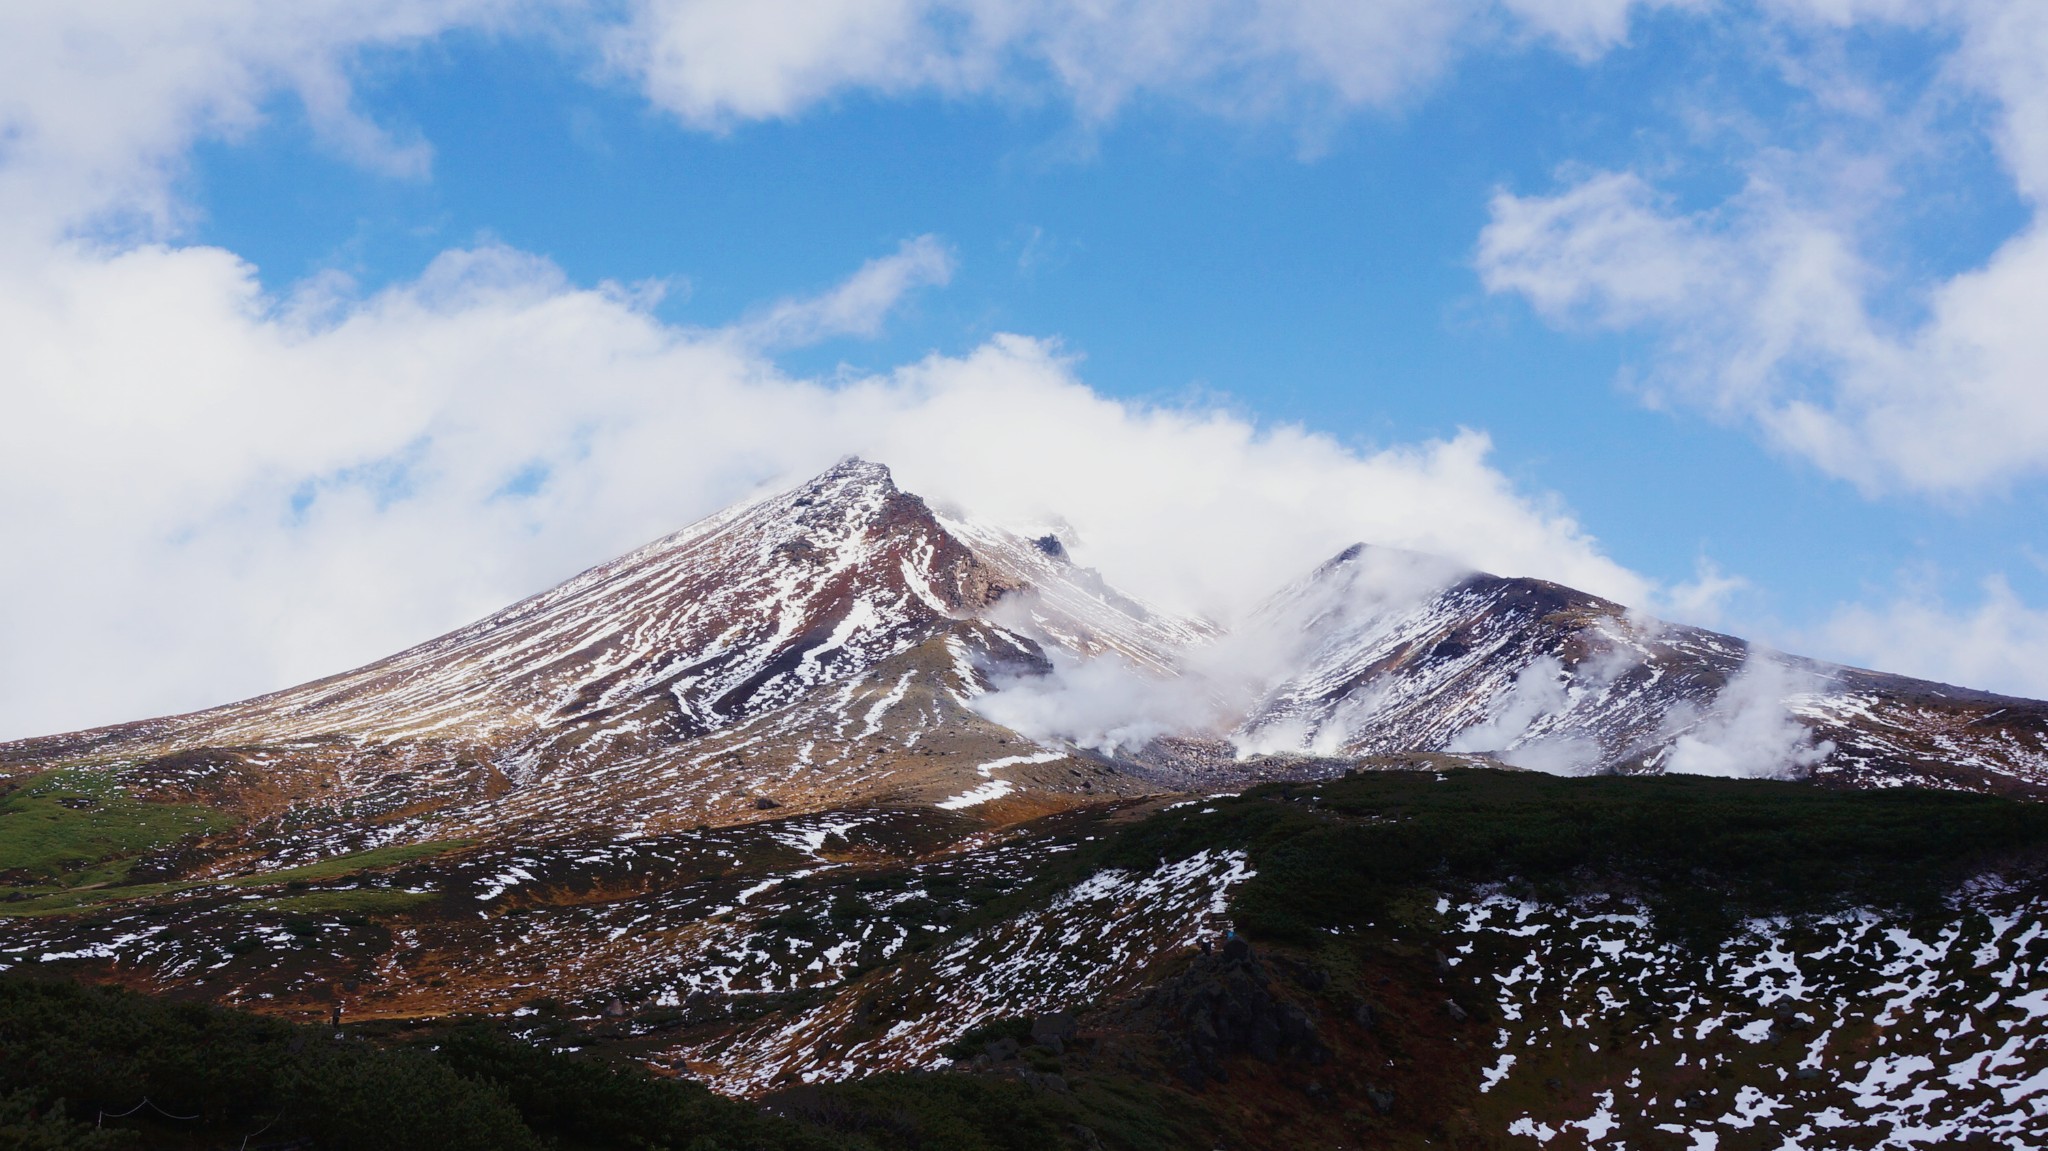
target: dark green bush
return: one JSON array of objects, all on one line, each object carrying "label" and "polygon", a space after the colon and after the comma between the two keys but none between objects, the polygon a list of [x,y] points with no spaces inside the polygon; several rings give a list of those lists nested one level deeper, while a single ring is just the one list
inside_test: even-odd
[{"label": "dark green bush", "polygon": [[[431,1039],[392,1047],[226,1009],[177,1003],[114,989],[14,976],[0,979],[0,1148],[107,1151],[125,1147],[208,1147],[306,1139],[322,1151],[598,1151],[608,1149],[695,1151],[997,1151],[1063,1147],[1058,1104],[1020,1086],[949,1075],[894,1076],[801,1090],[774,1112],[638,1069],[533,1048],[480,1021],[440,1029]],[[92,1124],[102,1111],[114,1116],[101,1131]]]},{"label": "dark green bush", "polygon": [[885,1151],[1055,1151],[1068,1145],[1052,1100],[1016,1083],[958,1075],[884,1075],[849,1083],[791,1089],[770,1097],[763,1105],[770,1111]]},{"label": "dark green bush", "polygon": [[320,1147],[344,1151],[415,1148],[425,1151],[538,1147],[499,1088],[465,1078],[423,1053],[383,1050],[361,1042],[337,1042],[325,1033],[237,1012],[160,1000],[105,988],[14,978],[0,981],[0,1090],[65,1100],[73,1115],[134,1111],[132,1126],[242,1134],[270,1125],[274,1130],[317,1134]]},{"label": "dark green bush", "polygon": [[1855,902],[1913,911],[1933,906],[1962,880],[1994,863],[2029,865],[2048,848],[2048,806],[1948,791],[1846,791],[1800,783],[1679,777],[1560,778],[1527,773],[1469,771],[1365,773],[1315,786],[1269,785],[1211,804],[1214,813],[1171,811],[1134,828],[1109,850],[1112,859],[1137,867],[1208,847],[1239,846],[1252,852],[1257,872],[1233,901],[1239,924],[1254,935],[1301,941],[1322,937],[1327,929],[1365,925],[1390,915],[1404,893],[1430,886],[1512,881],[1551,897],[1607,891],[1643,896],[1657,910],[1659,924],[1681,937],[1712,938],[1746,915],[1812,912]]}]

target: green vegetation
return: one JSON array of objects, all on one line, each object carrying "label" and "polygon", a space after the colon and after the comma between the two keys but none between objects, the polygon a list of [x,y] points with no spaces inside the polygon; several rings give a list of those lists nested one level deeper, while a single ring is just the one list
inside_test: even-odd
[{"label": "green vegetation", "polygon": [[[1547,900],[1610,892],[1646,901],[1661,928],[1690,943],[1711,942],[1748,914],[1795,914],[1857,904],[1913,913],[1936,908],[1957,883],[1992,866],[2022,875],[2048,859],[2048,807],[1951,792],[1848,792],[1797,784],[1676,777],[1566,779],[1506,771],[1363,773],[1317,785],[1276,784],[1122,823],[1123,816],[1084,812],[1038,825],[1051,851],[1028,884],[938,874],[921,881],[931,894],[972,908],[922,922],[954,921],[959,930],[1024,910],[1101,866],[1148,869],[1206,848],[1248,850],[1257,874],[1237,890],[1232,914],[1285,988],[1313,986],[1285,973],[1313,968],[1336,1061],[1279,1075],[1250,1068],[1204,1100],[1181,1092],[1167,1060],[1181,1016],[1127,1016],[1114,1046],[1031,1047],[1028,1020],[999,1019],[966,1034],[947,1053],[967,1059],[1008,1038],[1025,1048],[1002,1075],[894,1075],[835,1085],[789,1086],[754,1106],[588,1054],[631,1047],[598,1027],[579,1037],[569,1021],[550,1021],[567,1056],[526,1045],[479,1021],[403,1034],[368,1023],[338,1042],[330,1030],[100,989],[0,976],[0,1148],[220,1147],[309,1141],[316,1148],[792,1149],[906,1151],[1215,1146],[1214,1136],[1260,1123],[1245,1101],[1306,1115],[1304,1098],[1359,1109],[1358,1084],[1406,1059],[1399,1114],[1372,1104],[1372,1125],[1456,1111],[1446,1067],[1465,1075],[1466,1049],[1447,1037],[1440,978],[1425,970],[1437,896],[1495,883]],[[320,887],[469,847],[448,841],[380,849],[206,885],[298,935],[318,936],[320,918],[418,914],[442,896],[387,887]],[[873,915],[870,893],[905,888],[908,870],[807,878],[806,904],[763,925],[796,936]],[[0,908],[45,913],[202,885],[142,884],[50,891]],[[110,789],[83,796],[54,780],[46,792],[8,794],[0,819],[33,802],[80,816],[137,805]],[[1369,998],[1384,1015],[1369,1038],[1369,1065],[1343,1063],[1342,1020]],[[152,810],[131,841],[102,836],[97,862],[54,865],[74,878],[176,828]],[[734,1016],[801,1009],[829,992],[751,999]],[[33,838],[9,858],[57,858]],[[261,945],[249,935],[227,945],[232,952]],[[1398,983],[1411,968],[1427,986]]]},{"label": "green vegetation", "polygon": [[[322,1148],[518,1149],[540,1146],[507,1103],[501,1089],[463,1077],[427,1053],[381,1050],[362,1043],[338,1043],[311,1030],[235,1012],[150,999],[114,990],[14,979],[0,981],[0,1093],[27,1092],[46,1107],[62,1102],[74,1123],[89,1130],[102,1113],[134,1113],[105,1125],[138,1134],[126,1146],[209,1147],[263,1132],[260,1142],[318,1131]],[[0,1127],[0,1147],[25,1137]]]},{"label": "green vegetation", "polygon": [[230,826],[231,819],[204,806],[150,803],[135,799],[104,773],[62,769],[31,777],[0,797],[0,874],[14,878],[18,884],[71,887],[113,882],[125,877],[134,858],[185,838]]},{"label": "green vegetation", "polygon": [[929,1148],[950,1151],[1049,1151],[1072,1145],[1064,1136],[1068,1108],[1019,1084],[962,1075],[884,1075],[842,1084],[791,1089],[767,1100],[771,1112],[832,1133],[837,1147]]},{"label": "green vegetation", "polygon": [[0,1147],[93,1149],[278,1144],[305,1137],[323,1151],[518,1151],[524,1149],[675,1151],[1033,1151],[1071,1146],[1065,1133],[1072,1103],[1013,1084],[949,1075],[906,1075],[786,1092],[764,1108],[718,1096],[692,1082],[668,1080],[597,1060],[544,1052],[477,1022],[454,1025],[412,1042],[388,1045],[229,1010],[160,1000],[120,990],[12,977],[0,979]]},{"label": "green vegetation", "polygon": [[1713,939],[1746,915],[1816,911],[1856,902],[1911,911],[1930,908],[1959,882],[1992,863],[2039,859],[2048,847],[2048,806],[1954,792],[1832,790],[1805,784],[1670,776],[1562,778],[1526,773],[1470,770],[1445,773],[1370,773],[1318,785],[1268,785],[1211,804],[1213,814],[1179,809],[1156,816],[1120,835],[1107,854],[1132,867],[1218,845],[1249,849],[1258,872],[1233,901],[1238,923],[1253,936],[1304,942],[1402,915],[1422,889],[1506,881],[1551,898],[1598,891],[1637,895],[1650,902],[1662,927],[1686,938]]},{"label": "green vegetation", "polygon": [[21,916],[58,915],[84,911],[107,904],[180,892],[202,885],[194,882],[168,882],[162,883],[85,887],[34,895],[15,901],[0,903],[0,916]]},{"label": "green vegetation", "polygon": [[[60,915],[90,910],[108,904],[172,894],[220,883],[248,887],[307,884],[393,868],[465,849],[474,841],[456,839],[390,846],[352,853],[301,866],[219,880],[123,883],[136,857],[186,838],[232,826],[231,818],[202,806],[149,803],[130,798],[110,777],[97,772],[68,770],[44,773],[0,797],[0,874],[16,878],[13,896],[0,904],[0,916]],[[393,914],[422,907],[436,895],[386,891],[348,891],[288,896],[261,904],[267,909],[307,912],[332,911],[355,914]]]}]

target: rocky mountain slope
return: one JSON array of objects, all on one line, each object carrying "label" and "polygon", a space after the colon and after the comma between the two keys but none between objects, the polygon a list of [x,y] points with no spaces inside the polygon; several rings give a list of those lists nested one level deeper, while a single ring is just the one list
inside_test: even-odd
[{"label": "rocky mountain slope", "polygon": [[[463,629],[353,672],[206,712],[0,746],[0,770],[12,776],[66,763],[111,770],[135,796],[233,811],[242,833],[235,861],[299,862],[343,849],[443,838],[564,833],[593,825],[640,835],[869,802],[951,803],[1001,820],[1055,810],[1096,797],[1223,781],[1259,772],[1325,772],[1357,757],[1451,751],[1544,770],[1796,772],[1855,786],[1915,784],[2033,793],[2048,785],[2048,705],[1751,651],[1740,639],[1642,618],[1619,605],[1541,581],[1467,573],[1425,556],[1354,546],[1275,598],[1232,635],[1139,602],[1069,560],[1061,541],[938,516],[875,465],[852,459],[803,486],[728,510]],[[1204,667],[1233,660],[1257,680],[1242,713],[1123,757],[991,723],[975,703],[989,688],[1103,655],[1201,693]]]},{"label": "rocky mountain slope", "polygon": [[[355,858],[326,869],[127,893],[120,901],[11,918],[0,936],[0,963],[17,972],[108,981],[320,1021],[338,1010],[351,1037],[434,1040],[433,1019],[489,1017],[526,1042],[581,1059],[622,1060],[699,1080],[826,1126],[858,1120],[816,1084],[881,1084],[900,1071],[950,1071],[902,1088],[948,1096],[950,1077],[1026,1088],[1032,1114],[1073,1148],[1332,1147],[1900,1148],[2033,1146],[2048,1136],[2048,808],[1958,793],[1824,790],[1801,783],[1386,770],[1319,784],[1266,785],[1242,796],[1084,808],[945,846],[905,814],[841,821],[799,817],[573,852],[447,845],[441,858]],[[936,1140],[909,1146],[1009,1146]]]},{"label": "rocky mountain slope", "polygon": [[[726,511],[468,627],[353,672],[212,711],[0,746],[0,770],[16,773],[67,764],[109,769],[137,796],[230,809],[243,820],[243,851],[287,863],[353,848],[452,837],[567,834],[592,825],[637,835],[754,819],[779,808],[819,811],[867,801],[991,804],[997,814],[1029,814],[1126,787],[1100,768],[987,723],[969,707],[995,675],[1044,669],[1048,646],[1082,657],[1107,653],[1160,670],[1209,629],[1146,607],[1063,560],[1055,540],[1037,545],[992,528],[942,525],[921,500],[898,490],[880,466],[851,460],[799,488]],[[995,803],[1022,786],[1033,798]]]},{"label": "rocky mountain slope", "polygon": [[[350,673],[210,711],[0,745],[0,970],[53,971],[304,1018],[417,1022],[481,1014],[542,1043],[600,1051],[752,1097],[908,1069],[954,1066],[1061,1095],[1072,1076],[1206,1116],[1194,1129],[1255,1147],[1387,1137],[1505,1147],[1626,1136],[1628,1146],[1747,1146],[1796,1117],[1806,1146],[1877,1146],[1866,1133],[1922,1120],[1961,1140],[2035,1132],[2047,1088],[2040,887],[2029,865],[2031,805],[1912,791],[2048,794],[2048,705],[1796,659],[1537,580],[1494,577],[1388,548],[1347,548],[1230,631],[1142,603],[1074,562],[1063,543],[935,512],[876,465],[852,459],[800,487],[738,506],[451,634]],[[1307,928],[1270,910],[1278,876],[1299,875],[1302,890],[1345,894],[1398,858],[1322,832],[1402,825],[1357,796],[1369,781],[1470,780],[1493,796],[1519,785],[1665,788],[1664,773],[1802,777],[1810,784],[1756,783],[1768,823],[1829,785],[1853,803],[1986,803],[1931,845],[1907,846],[1922,812],[1845,840],[1856,853],[1883,839],[1949,878],[1934,892],[1843,890],[1792,838],[1763,845],[1763,859],[1807,859],[1818,904],[1730,889],[1731,918],[1712,947],[1659,934],[1672,917],[1626,859],[1531,886],[1528,874],[1416,872],[1397,900]],[[1131,706],[1199,697],[1148,743],[1071,738],[995,704],[1013,691],[1115,708],[1115,683],[1148,684]],[[1682,786],[1631,806],[1686,840]],[[1273,809],[1301,822],[1265,839],[1230,820]],[[1193,957],[1235,924],[1261,952]],[[1674,862],[1687,875],[1747,874],[1744,863]],[[1531,799],[1583,819],[1585,791]],[[1075,1122],[1109,1133],[1098,1099]],[[1872,996],[1909,999],[1879,1021]],[[1287,851],[1326,842],[1312,867]],[[1977,1078],[1940,1088],[1968,1060]]]}]

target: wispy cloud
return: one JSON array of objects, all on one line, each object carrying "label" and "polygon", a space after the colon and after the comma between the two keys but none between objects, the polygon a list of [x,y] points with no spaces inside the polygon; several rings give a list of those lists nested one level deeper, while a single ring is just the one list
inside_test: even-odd
[{"label": "wispy cloud", "polygon": [[1625,41],[1632,12],[1644,8],[1692,6],[1693,0],[1185,0],[1167,4],[1099,3],[1077,0],[636,0],[629,21],[604,33],[611,66],[638,82],[653,102],[694,126],[722,131],[744,121],[796,116],[841,94],[934,92],[957,97],[1066,100],[1086,121],[1100,122],[1141,96],[1167,98],[1231,116],[1310,115],[1391,104],[1427,86],[1473,47],[1537,40],[1589,60]]},{"label": "wispy cloud", "polygon": [[1746,185],[1723,202],[1696,210],[1681,207],[1638,172],[1622,170],[1576,176],[1550,195],[1498,194],[1478,246],[1478,267],[1489,290],[1519,295],[1553,323],[1650,332],[1659,343],[1647,384],[1651,397],[1752,423],[1776,445],[1866,489],[1968,496],[2048,474],[2048,327],[2038,322],[2038,301],[2048,295],[2048,8],[2030,2],[1985,1],[1928,5],[1786,3],[1777,12],[1823,42],[1854,18],[1930,25],[1959,39],[1933,90],[1903,97],[1923,104],[1968,93],[1990,98],[1996,117],[1992,137],[2032,218],[1978,268],[1916,286],[1919,322],[1888,321],[1877,303],[1898,273],[1871,254],[1876,204],[1868,188],[1894,182],[1892,148],[1916,135],[1890,129],[1921,114],[1877,96],[1855,76],[1814,69],[1799,80],[1814,87],[1814,117],[1827,126],[1815,141],[1772,140],[1746,160]]},{"label": "wispy cloud", "polygon": [[801,347],[839,336],[873,337],[879,333],[885,321],[911,291],[949,284],[957,263],[953,251],[936,236],[924,235],[905,241],[895,253],[868,261],[847,279],[819,296],[779,301],[736,325],[732,333],[744,342],[762,348]]},{"label": "wispy cloud", "polygon": [[1909,588],[1884,603],[1847,606],[1837,612],[1814,639],[1850,661],[1963,686],[1986,687],[2037,698],[2048,698],[2048,612],[2028,607],[2002,577],[1985,580],[1976,604],[1958,609],[1926,588]]}]

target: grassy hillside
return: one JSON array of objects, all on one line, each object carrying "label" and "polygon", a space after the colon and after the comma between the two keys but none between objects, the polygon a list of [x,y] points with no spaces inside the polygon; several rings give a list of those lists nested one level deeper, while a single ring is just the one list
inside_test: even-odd
[{"label": "grassy hillside", "polygon": [[126,876],[130,861],[148,851],[229,825],[229,819],[201,805],[147,803],[134,799],[105,773],[85,770],[51,771],[13,783],[0,797],[0,878],[30,889],[71,888],[113,882]]}]

